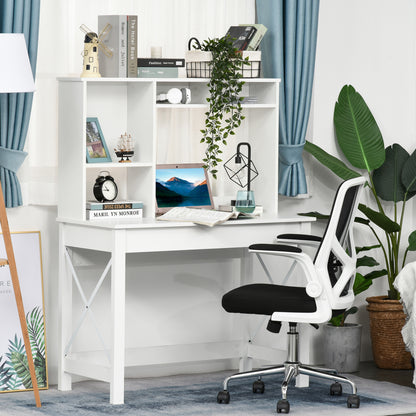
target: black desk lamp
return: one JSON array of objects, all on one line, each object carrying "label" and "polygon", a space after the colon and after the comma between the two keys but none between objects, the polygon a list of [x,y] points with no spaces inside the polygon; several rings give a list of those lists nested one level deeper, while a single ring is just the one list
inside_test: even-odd
[{"label": "black desk lamp", "polygon": [[[249,143],[245,142],[242,142],[237,145],[237,153],[228,160],[224,165],[227,174],[230,179],[231,180],[242,188],[247,187],[247,190],[239,190],[237,193],[237,197],[235,206],[237,211],[247,213],[252,213],[255,208],[254,190],[253,192],[250,188],[251,182],[258,176],[258,172],[254,164],[251,159],[251,147]],[[242,145],[248,146],[247,156],[243,155],[240,150]],[[246,178],[247,182],[244,182]]]}]

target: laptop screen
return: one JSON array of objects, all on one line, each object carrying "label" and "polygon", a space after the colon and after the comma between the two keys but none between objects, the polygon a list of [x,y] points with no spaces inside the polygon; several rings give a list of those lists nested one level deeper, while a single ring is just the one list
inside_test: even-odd
[{"label": "laptop screen", "polygon": [[157,165],[156,170],[156,213],[159,214],[166,212],[171,208],[181,206],[186,207],[214,209],[209,181],[207,173],[202,164],[188,163],[190,164],[169,164]]}]

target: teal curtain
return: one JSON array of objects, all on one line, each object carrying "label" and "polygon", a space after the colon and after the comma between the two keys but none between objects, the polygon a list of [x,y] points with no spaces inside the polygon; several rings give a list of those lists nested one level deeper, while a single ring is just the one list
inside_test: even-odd
[{"label": "teal curtain", "polygon": [[261,44],[263,77],[281,78],[279,106],[279,193],[288,196],[294,196],[307,193],[307,188],[302,156],[309,116],[313,82],[319,8],[319,0],[256,0],[257,22],[265,25],[268,30]]},{"label": "teal curtain", "polygon": [[[33,97],[33,93],[1,93],[0,98],[0,178],[3,190],[6,207],[14,207],[22,205],[22,199],[20,185],[17,178],[16,173],[26,157],[26,152],[23,151],[29,123]],[[0,0],[0,33],[23,33],[25,38],[33,74],[35,77],[39,27],[40,0]]]}]

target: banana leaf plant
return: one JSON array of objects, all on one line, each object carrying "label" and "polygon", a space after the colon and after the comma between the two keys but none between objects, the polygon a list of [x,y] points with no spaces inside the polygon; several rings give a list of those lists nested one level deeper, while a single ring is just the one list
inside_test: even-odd
[{"label": "banana leaf plant", "polygon": [[304,148],[321,163],[342,179],[348,179],[362,175],[367,177],[367,185],[373,200],[374,206],[370,207],[360,203],[358,208],[365,217],[356,218],[356,221],[368,227],[377,242],[376,246],[381,249],[385,265],[385,269],[374,271],[364,278],[371,283],[372,279],[383,275],[387,276],[389,288],[387,295],[389,299],[399,299],[400,295],[393,285],[396,277],[406,262],[408,251],[416,251],[416,231],[411,232],[408,237],[408,243],[406,247],[403,243],[403,224],[406,205],[407,201],[416,194],[416,150],[410,155],[398,142],[385,148],[383,138],[376,121],[362,96],[350,85],[345,85],[341,90],[334,111],[334,122],[336,139],[342,152],[353,169],[341,160],[329,154],[321,148],[307,141]]}]

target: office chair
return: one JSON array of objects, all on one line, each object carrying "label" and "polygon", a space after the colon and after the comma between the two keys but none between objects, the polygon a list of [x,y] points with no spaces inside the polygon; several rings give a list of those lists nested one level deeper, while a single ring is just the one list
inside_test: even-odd
[{"label": "office chair", "polygon": [[[287,390],[290,381],[299,374],[329,379],[335,382],[330,387],[330,395],[342,395],[342,383],[350,384],[353,393],[347,397],[347,406],[359,408],[360,401],[355,384],[344,376],[338,375],[336,370],[318,368],[301,364],[298,358],[298,342],[297,323],[309,323],[316,327],[349,308],[352,304],[354,299],[353,287],[356,267],[356,257],[352,229],[360,192],[365,182],[365,178],[360,177],[345,181],[338,188],[327,225],[323,237],[298,234],[286,234],[278,236],[276,244],[254,244],[249,247],[249,252],[257,255],[266,273],[270,276],[260,255],[274,255],[292,259],[300,265],[307,282],[305,287],[257,283],[245,285],[232,290],[222,297],[222,306],[227,312],[234,313],[255,314],[271,316],[267,328],[270,332],[279,333],[282,322],[289,322],[287,361],[280,366],[238,373],[226,378],[223,383],[223,390],[218,393],[217,403],[229,403],[230,399],[228,384],[231,380],[254,376],[259,378],[253,383],[253,393],[263,393],[265,386],[260,376],[281,373],[285,373],[281,389],[282,398],[277,403],[277,413],[289,413],[290,405],[287,399]],[[303,252],[298,245],[308,245],[317,247],[314,259]]]}]

